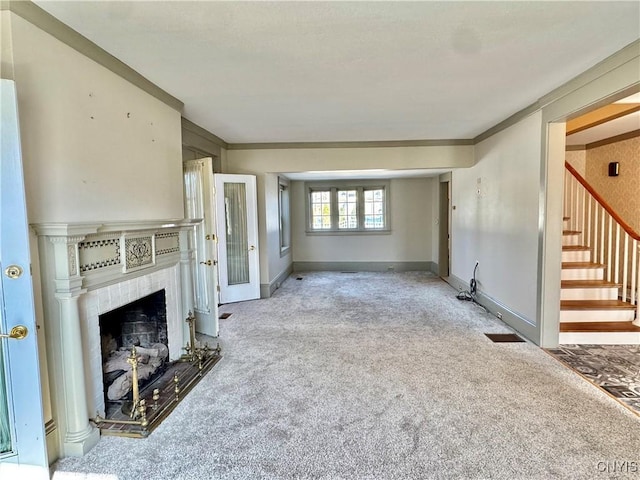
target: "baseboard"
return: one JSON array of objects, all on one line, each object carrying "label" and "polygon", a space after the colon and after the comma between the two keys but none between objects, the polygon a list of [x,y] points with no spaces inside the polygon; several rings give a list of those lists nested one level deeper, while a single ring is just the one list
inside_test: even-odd
[{"label": "baseboard", "polygon": [[[481,305],[491,313],[535,344],[539,346],[539,333],[537,328],[529,320],[493,298],[477,290],[475,297],[476,302]],[[469,283],[453,275],[451,275],[444,280],[454,288],[459,291],[468,291],[469,287]]]},{"label": "baseboard", "polygon": [[260,298],[263,299],[270,298],[272,295],[289,276],[293,271],[293,264],[290,264],[287,268],[280,273],[274,280],[267,284],[260,284]]},{"label": "baseboard", "polygon": [[438,266],[433,262],[392,262],[293,262],[293,272],[330,271],[367,272],[395,272],[418,271],[434,271],[434,265]]}]

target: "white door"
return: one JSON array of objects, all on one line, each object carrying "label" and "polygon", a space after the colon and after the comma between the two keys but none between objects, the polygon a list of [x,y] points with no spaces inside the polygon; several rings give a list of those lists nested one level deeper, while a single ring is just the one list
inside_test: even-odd
[{"label": "white door", "polygon": [[217,274],[215,210],[213,175],[213,163],[212,158],[204,158],[185,162],[183,166],[184,170],[185,214],[187,218],[204,220],[196,227],[195,238],[195,261],[194,269],[196,331],[215,337],[218,337],[218,317]]},{"label": "white door", "polygon": [[218,222],[217,224],[220,294],[220,303],[228,303],[256,299],[260,297],[258,234],[256,176],[248,175],[215,174],[215,199]]},{"label": "white door", "polygon": [[49,479],[49,474],[46,449],[38,357],[35,317],[30,269],[29,243],[15,90],[14,81],[1,80],[0,89],[1,131],[0,184],[0,315],[0,417],[0,478],[20,478]]}]

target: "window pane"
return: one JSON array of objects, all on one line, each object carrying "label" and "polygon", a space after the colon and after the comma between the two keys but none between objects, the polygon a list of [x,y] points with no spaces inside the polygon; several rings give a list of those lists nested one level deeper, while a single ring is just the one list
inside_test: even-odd
[{"label": "window pane", "polygon": [[311,229],[331,229],[331,214],[330,191],[315,191],[311,193]]},{"label": "window pane", "polygon": [[384,213],[384,189],[376,189],[374,190],[365,190],[364,195],[365,206],[364,225],[364,229],[379,229],[384,228],[385,224]]},{"label": "window pane", "polygon": [[279,179],[279,203],[280,225],[280,246],[281,252],[291,246],[290,245],[291,230],[290,221],[290,205],[289,190],[288,186],[282,184]]},{"label": "window pane", "polygon": [[338,190],[338,212],[339,216],[338,223],[338,228],[343,229],[353,229],[358,227],[357,212],[357,190]]}]

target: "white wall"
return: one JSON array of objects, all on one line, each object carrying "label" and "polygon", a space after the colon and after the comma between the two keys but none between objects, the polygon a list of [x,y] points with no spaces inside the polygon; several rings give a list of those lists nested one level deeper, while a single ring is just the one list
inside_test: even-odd
[{"label": "white wall", "polygon": [[420,147],[369,147],[347,148],[308,148],[229,150],[227,156],[229,168],[257,172],[296,172],[341,170],[392,169],[392,170],[434,168],[460,168],[472,166],[474,146],[424,146]]},{"label": "white wall", "polygon": [[452,205],[456,207],[452,214],[452,274],[466,282],[472,277],[475,261],[479,262],[477,274],[479,290],[535,324],[537,283],[539,209],[540,199],[541,125],[541,113],[537,112],[516,124],[476,145],[476,163],[472,168],[455,170],[452,175]]},{"label": "white wall", "polygon": [[178,218],[183,218],[180,113],[11,12],[14,73],[18,95],[29,222],[90,222]]},{"label": "white wall", "polygon": [[292,202],[292,238],[294,262],[422,262],[437,261],[433,256],[433,234],[435,220],[433,214],[433,191],[438,184],[431,178],[409,178],[405,179],[391,179],[390,184],[390,210],[391,234],[355,235],[306,235],[305,193],[304,182],[296,181],[291,183]]}]

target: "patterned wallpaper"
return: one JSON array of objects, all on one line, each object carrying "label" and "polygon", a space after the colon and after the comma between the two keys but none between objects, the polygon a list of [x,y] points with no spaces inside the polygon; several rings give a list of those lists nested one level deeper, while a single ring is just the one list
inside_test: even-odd
[{"label": "patterned wallpaper", "polygon": [[[636,232],[640,232],[640,136],[630,139],[586,150],[586,179],[594,188]],[[608,177],[608,163],[616,160],[620,164],[619,177]]]},{"label": "patterned wallpaper", "polygon": [[577,151],[565,151],[565,160],[574,168],[585,178],[586,162],[586,150],[579,150]]}]

